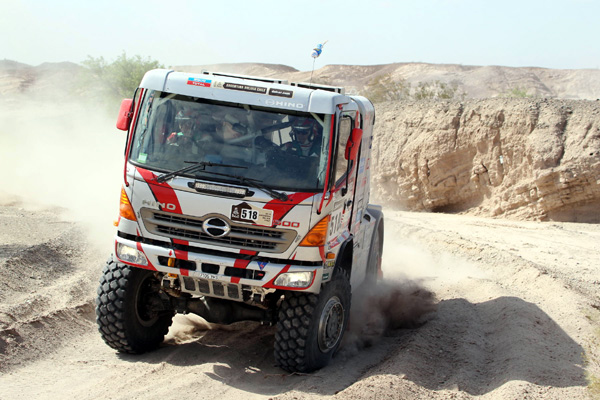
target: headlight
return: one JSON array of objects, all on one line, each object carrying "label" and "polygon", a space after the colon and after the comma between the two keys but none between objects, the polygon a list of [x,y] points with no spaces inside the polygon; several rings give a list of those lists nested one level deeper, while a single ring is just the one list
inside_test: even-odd
[{"label": "headlight", "polygon": [[274,285],[279,286],[301,288],[308,287],[312,282],[314,273],[309,271],[310,272],[290,272],[284,273],[278,276],[274,282]]},{"label": "headlight", "polygon": [[134,248],[118,242],[117,247],[117,254],[118,258],[124,261],[132,263],[146,266],[148,263],[146,256],[140,251]]}]

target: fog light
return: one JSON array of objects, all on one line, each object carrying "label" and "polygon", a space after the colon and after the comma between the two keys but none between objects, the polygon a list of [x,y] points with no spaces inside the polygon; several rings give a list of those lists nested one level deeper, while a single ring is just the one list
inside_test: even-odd
[{"label": "fog light", "polygon": [[135,264],[144,265],[144,266],[149,265],[146,256],[140,251],[134,248],[118,242],[117,247],[117,257],[123,261]]},{"label": "fog light", "polygon": [[301,288],[308,287],[312,283],[313,277],[313,272],[307,271],[309,272],[292,272],[284,273],[278,276],[274,282],[274,285],[279,286],[292,287]]}]

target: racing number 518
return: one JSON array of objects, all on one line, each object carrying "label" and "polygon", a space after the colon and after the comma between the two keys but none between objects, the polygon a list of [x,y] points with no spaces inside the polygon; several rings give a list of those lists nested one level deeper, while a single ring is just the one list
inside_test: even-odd
[{"label": "racing number 518", "polygon": [[254,210],[243,209],[241,214],[241,218],[243,219],[250,220],[257,220],[258,218],[258,211]]}]

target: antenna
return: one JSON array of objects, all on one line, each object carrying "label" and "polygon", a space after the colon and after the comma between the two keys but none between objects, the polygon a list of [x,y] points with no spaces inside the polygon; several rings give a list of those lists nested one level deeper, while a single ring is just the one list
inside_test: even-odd
[{"label": "antenna", "polygon": [[321,54],[324,46],[327,42],[329,40],[327,40],[322,43],[318,44],[313,50],[311,54],[313,58],[313,65],[311,73],[310,82],[311,85],[312,83],[312,79],[314,71],[316,58],[318,58]]}]

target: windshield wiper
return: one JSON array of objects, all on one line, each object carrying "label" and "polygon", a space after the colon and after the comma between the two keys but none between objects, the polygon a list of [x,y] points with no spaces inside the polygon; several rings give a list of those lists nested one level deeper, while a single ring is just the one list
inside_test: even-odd
[{"label": "windshield wiper", "polygon": [[202,170],[196,172],[217,175],[237,179],[240,183],[245,184],[252,187],[260,189],[269,194],[273,198],[283,201],[287,201],[289,197],[285,193],[274,190],[263,185],[261,180],[253,179],[242,176],[237,175],[220,173],[210,171]]},{"label": "windshield wiper", "polygon": [[204,162],[184,161],[186,163],[192,163],[193,165],[176,170],[169,173],[162,174],[156,178],[156,182],[162,183],[173,177],[177,175],[181,175],[187,173],[196,172],[196,170],[201,169],[203,170],[206,166],[215,166],[248,169],[244,166],[230,165],[225,164],[208,162]]}]

